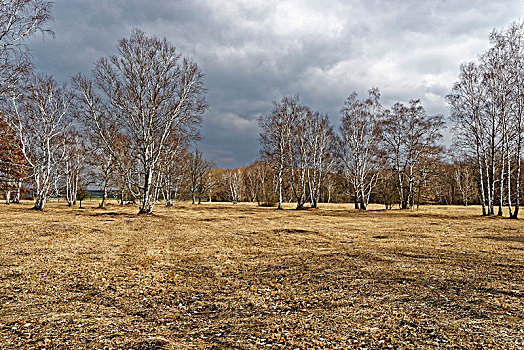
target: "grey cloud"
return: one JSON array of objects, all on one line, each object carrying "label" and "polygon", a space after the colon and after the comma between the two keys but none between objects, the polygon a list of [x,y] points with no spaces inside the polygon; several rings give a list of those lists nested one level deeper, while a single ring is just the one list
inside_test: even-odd
[{"label": "grey cloud", "polygon": [[381,88],[384,105],[420,97],[429,113],[447,113],[444,97],[450,90],[461,62],[473,59],[489,45],[487,36],[493,28],[505,26],[523,14],[524,6],[517,1],[453,1],[445,0],[365,1],[237,0],[154,1],[138,0],[59,0],[54,4],[56,39],[35,39],[30,42],[36,67],[62,81],[68,81],[70,76],[78,72],[88,73],[98,58],[113,53],[118,39],[129,36],[132,28],[139,27],[149,35],[164,36],[199,64],[206,75],[210,109],[204,118],[202,133],[204,138],[199,147],[221,167],[234,167],[248,164],[258,157],[258,132],[256,118],[271,111],[272,101],[285,95],[299,93],[303,102],[320,111],[329,114],[334,124],[338,124],[338,110],[353,89],[363,96],[372,85]]}]

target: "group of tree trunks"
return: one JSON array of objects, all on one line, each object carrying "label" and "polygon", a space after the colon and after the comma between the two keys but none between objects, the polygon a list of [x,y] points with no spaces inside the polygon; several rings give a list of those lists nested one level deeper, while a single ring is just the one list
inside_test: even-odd
[{"label": "group of tree trunks", "polygon": [[388,172],[394,174],[401,208],[407,209],[414,205],[417,181],[421,182],[420,175],[429,171],[431,160],[442,152],[442,148],[437,145],[437,141],[442,137],[439,131],[443,125],[442,116],[428,116],[419,101],[411,101],[409,107],[397,102],[390,110],[382,107],[379,101],[381,92],[376,88],[369,90],[369,97],[361,101],[355,92],[350,95],[341,111],[341,123],[338,135],[334,133],[327,117],[313,112],[307,107],[300,104],[298,97],[284,97],[280,102],[276,102],[271,114],[260,117],[259,122],[261,129],[261,152],[265,161],[272,165],[278,171],[278,207],[282,208],[284,178],[291,189],[298,209],[303,207],[308,199],[314,209],[317,205],[322,182],[328,173],[338,173],[344,175],[346,185],[341,189],[352,194],[356,209],[366,209],[379,178],[386,178]]},{"label": "group of tree trunks", "polygon": [[[38,0],[18,0],[2,3],[0,26],[0,75],[1,119],[0,128],[2,145],[0,173],[8,204],[11,200],[11,190],[16,192],[14,200],[19,200],[22,184],[29,184],[35,200],[34,209],[43,210],[48,198],[62,190],[69,206],[75,204],[80,188],[80,177],[88,173],[103,185],[101,206],[105,205],[108,190],[118,177],[123,200],[125,194],[140,201],[139,213],[150,213],[162,191],[167,202],[177,179],[173,177],[179,160],[191,141],[198,139],[198,126],[207,107],[204,97],[203,75],[197,65],[189,59],[182,56],[174,46],[166,40],[147,36],[136,28],[130,38],[120,40],[117,47],[118,54],[99,59],[94,66],[91,79],[82,75],[73,76],[71,86],[60,85],[50,77],[34,73],[23,42],[24,38],[37,32],[50,32],[45,26],[51,18],[51,3]],[[89,185],[84,179],[83,186]]]},{"label": "group of tree trunks", "polygon": [[517,218],[519,210],[524,121],[524,23],[515,23],[503,30],[494,30],[490,36],[491,47],[474,62],[461,64],[459,77],[447,99],[453,123],[454,144],[448,149],[441,145],[444,117],[427,115],[419,100],[393,104],[389,109],[381,105],[379,88],[371,88],[363,100],[354,91],[345,101],[340,111],[340,127],[336,133],[327,116],[301,103],[298,96],[286,96],[275,102],[271,113],[259,116],[261,159],[246,167],[237,169],[218,169],[197,150],[191,151],[193,142],[199,139],[198,127],[207,108],[202,73],[196,63],[185,57],[167,40],[147,36],[138,29],[117,44],[117,54],[100,58],[94,65],[91,78],[80,74],[73,77],[70,85],[59,84],[50,77],[34,72],[24,40],[35,33],[53,34],[47,26],[51,19],[51,3],[40,0],[14,0],[1,3],[0,16],[0,187],[7,203],[20,201],[25,189],[29,189],[35,201],[34,208],[42,211],[49,197],[62,195],[70,206],[87,196],[87,186],[101,188],[100,206],[104,207],[110,194],[122,202],[139,201],[139,213],[151,213],[157,201],[162,198],[168,207],[178,198],[190,198],[194,204],[205,200],[255,201],[262,205],[276,205],[280,210],[284,201],[295,201],[297,210],[309,203],[315,209],[321,201],[353,201],[357,209],[365,210],[371,201],[382,202],[388,209],[395,203],[405,210],[421,203],[480,203],[484,215],[494,215],[497,204],[499,216],[507,206],[510,217]]},{"label": "group of tree trunks", "polygon": [[495,207],[498,203],[498,215],[503,215],[503,206],[507,206],[510,217],[517,218],[520,204],[520,192],[524,118],[524,30],[523,23],[513,23],[510,27],[502,31],[494,30],[490,36],[491,47],[479,57],[478,62],[469,62],[461,65],[459,79],[455,84],[451,93],[447,98],[451,108],[451,116],[455,124],[456,146],[463,158],[473,161],[476,165],[474,176],[478,185],[483,215],[494,215]]}]

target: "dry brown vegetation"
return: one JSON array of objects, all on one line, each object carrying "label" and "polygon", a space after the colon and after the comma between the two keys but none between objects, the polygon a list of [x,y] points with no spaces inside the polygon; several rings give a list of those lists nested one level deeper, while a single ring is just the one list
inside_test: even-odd
[{"label": "dry brown vegetation", "polygon": [[32,211],[27,203],[22,205],[0,206],[0,343],[2,349],[34,348],[85,349],[101,348],[162,349],[206,348],[210,349],[299,348],[414,348],[515,349],[524,347],[524,238],[522,221],[478,216],[479,208],[445,207],[424,207],[417,211],[354,211],[343,205],[322,205],[320,210],[278,211],[249,204],[178,204],[170,208],[157,207],[153,216],[136,216],[137,207],[112,205],[105,209],[95,209],[96,203],[87,203],[87,209],[69,208],[53,202],[45,212]]}]

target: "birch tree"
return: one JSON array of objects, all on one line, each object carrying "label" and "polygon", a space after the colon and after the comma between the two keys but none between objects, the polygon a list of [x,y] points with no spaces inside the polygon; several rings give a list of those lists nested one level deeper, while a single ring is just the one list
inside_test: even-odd
[{"label": "birch tree", "polygon": [[[159,164],[165,148],[169,143],[174,133],[180,133],[194,139],[198,136],[198,127],[203,113],[207,107],[204,98],[203,74],[195,63],[181,55],[175,47],[164,38],[147,37],[141,30],[135,29],[129,39],[121,39],[117,45],[118,54],[102,58],[96,63],[93,72],[94,89],[89,81],[83,77],[76,77],[77,95],[83,106],[82,118],[97,131],[109,153],[120,163],[119,157],[111,141],[111,132],[124,134],[129,138],[130,144],[129,152],[135,156],[138,162],[135,184],[140,192],[134,194],[140,201],[139,213],[152,213],[158,192],[159,180]],[[112,120],[116,130],[106,130],[103,125],[104,118]],[[120,165],[121,170],[125,169]]]},{"label": "birch tree", "polygon": [[341,110],[342,119],[340,129],[340,135],[338,147],[339,156],[343,166],[344,173],[348,181],[352,184],[356,209],[366,209],[369,203],[370,197],[373,187],[376,183],[378,174],[376,170],[376,165],[378,153],[377,146],[380,140],[380,131],[379,124],[381,117],[380,92],[376,87],[368,91],[369,97],[365,100],[359,100],[357,95],[354,91],[345,102],[344,106]]},{"label": "birch tree", "polygon": [[52,34],[52,31],[46,26],[52,19],[51,11],[52,3],[48,1],[36,0],[2,0],[0,3],[0,97],[5,97],[12,94],[17,88],[21,79],[25,77],[31,69],[30,57],[25,42],[27,38],[38,32]]},{"label": "birch tree", "polygon": [[[512,93],[512,97],[510,107],[511,111],[508,124],[512,127],[514,137],[513,138],[512,156],[510,158],[515,164],[515,172],[514,176],[515,180],[514,192],[515,205],[511,218],[517,219],[520,206],[520,197],[521,193],[520,186],[520,181],[522,169],[522,153],[524,138],[524,22],[514,22],[508,29],[506,35],[508,58],[507,67],[510,73]],[[508,176],[508,182],[512,178]],[[511,195],[511,192],[507,192]]]},{"label": "birch tree", "polygon": [[506,37],[501,32],[494,30],[489,37],[492,45],[481,57],[482,84],[485,88],[485,118],[488,146],[490,189],[490,196],[495,196],[494,183],[498,182],[498,215],[502,217],[504,201],[504,191],[508,190],[507,202],[510,214],[512,216],[511,197],[511,170],[512,162],[509,156],[510,134],[509,118],[512,89],[511,82],[512,78],[511,73],[507,68],[509,60],[509,52],[506,48]]},{"label": "birch tree", "polygon": [[298,97],[297,102],[293,107],[294,118],[291,127],[291,135],[286,146],[286,156],[289,167],[288,166],[289,181],[292,194],[296,203],[296,209],[302,209],[308,198],[307,177],[308,168],[310,165],[310,158],[311,154],[308,147],[308,141],[311,137],[311,125],[310,121],[312,117],[312,111],[307,107],[299,104]]},{"label": "birch tree", "polygon": [[67,130],[71,123],[72,119],[70,111],[71,101],[71,95],[65,86],[60,86],[52,78],[44,76],[34,76],[25,88],[24,93],[12,98],[5,112],[16,134],[18,144],[26,162],[34,185],[35,200],[34,209],[43,210],[53,185],[61,170],[59,165],[65,154],[63,143]]},{"label": "birch tree", "polygon": [[473,196],[473,191],[474,179],[472,175],[471,169],[472,167],[466,162],[460,162],[456,161],[454,165],[454,173],[456,185],[461,197],[462,204],[467,207],[469,202],[470,203]]},{"label": "birch tree", "polygon": [[456,143],[466,153],[476,160],[477,168],[475,176],[478,180],[483,215],[494,215],[494,203],[498,201],[498,215],[503,215],[503,206],[507,206],[510,218],[517,218],[520,205],[520,184],[522,155],[524,99],[522,87],[524,82],[524,69],[523,22],[515,22],[506,29],[493,31],[490,35],[491,47],[481,55],[478,64],[472,63],[462,65],[458,81],[454,86],[452,92],[447,98],[451,108],[451,115],[455,125],[455,135]]},{"label": "birch tree", "polygon": [[84,169],[86,161],[86,154],[85,150],[86,146],[80,134],[76,130],[72,130],[65,135],[65,139],[63,140],[64,156],[60,162],[60,166],[62,169],[64,186],[65,188],[65,196],[68,206],[76,204],[78,190],[81,180],[80,178],[84,172]]},{"label": "birch tree", "polygon": [[177,197],[184,182],[188,177],[191,156],[188,152],[184,136],[179,135],[174,137],[169,146],[165,149],[166,155],[162,157],[159,169],[161,178],[160,185],[160,190],[166,206],[173,206],[173,200]]},{"label": "birch tree", "polygon": [[196,199],[198,199],[198,204],[201,204],[202,195],[204,195],[207,189],[207,184],[209,179],[208,176],[209,171],[213,168],[213,163],[203,158],[202,153],[196,149],[194,153],[190,158],[189,177],[189,188],[192,200],[192,204],[195,204]]},{"label": "birch tree", "polygon": [[381,123],[382,131],[382,147],[390,164],[395,171],[397,179],[397,187],[399,194],[401,209],[408,209],[412,207],[414,202],[416,175],[416,167],[422,158],[428,156],[437,150],[436,143],[442,136],[440,131],[444,125],[441,115],[431,116],[427,115],[419,100],[411,100],[408,107],[401,103],[396,103],[391,110],[384,113],[384,117]]},{"label": "birch tree", "polygon": [[105,208],[107,202],[108,194],[111,185],[114,184],[114,177],[116,170],[115,159],[111,154],[106,152],[104,147],[97,142],[96,138],[91,140],[89,151],[87,158],[88,165],[90,166],[90,175],[92,182],[101,188],[101,199],[99,204],[99,208]]},{"label": "birch tree", "polygon": [[493,207],[494,187],[492,184],[489,168],[490,163],[487,150],[488,140],[485,119],[485,87],[481,82],[482,78],[480,69],[474,62],[462,64],[460,68],[459,80],[453,86],[452,93],[446,97],[447,101],[450,106],[451,118],[454,123],[454,147],[461,150],[465,155],[471,157],[475,160],[479,185],[480,199],[483,215],[493,215]]},{"label": "birch tree", "polygon": [[280,101],[273,103],[274,107],[271,113],[267,115],[259,117],[261,152],[262,157],[276,168],[277,176],[278,200],[278,209],[282,209],[284,172],[290,168],[289,153],[289,147],[292,141],[295,124],[301,110],[298,96],[292,97],[285,97]]},{"label": "birch tree", "polygon": [[235,204],[241,201],[243,189],[244,175],[242,169],[236,169],[232,170],[227,170],[223,175],[223,180],[228,190],[228,196],[231,202]]},{"label": "birch tree", "polygon": [[321,185],[327,173],[333,169],[334,163],[334,148],[335,142],[333,130],[329,122],[328,116],[316,112],[310,114],[307,122],[307,126],[309,130],[307,141],[306,139],[309,164],[307,166],[306,171],[308,186],[309,198],[312,208],[317,208],[320,196]]}]

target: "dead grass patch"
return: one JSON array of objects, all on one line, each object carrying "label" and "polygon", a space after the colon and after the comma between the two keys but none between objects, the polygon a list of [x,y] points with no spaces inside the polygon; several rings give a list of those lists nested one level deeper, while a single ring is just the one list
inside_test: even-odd
[{"label": "dead grass patch", "polygon": [[39,348],[175,349],[344,348],[392,348],[415,349],[424,348],[519,349],[524,347],[524,256],[523,223],[519,221],[480,217],[477,207],[422,207],[417,211],[381,210],[380,206],[372,206],[368,212],[353,210],[350,205],[322,204],[318,210],[295,211],[293,204],[286,204],[283,212],[246,203],[204,203],[198,206],[180,202],[169,208],[157,206],[154,216],[136,216],[137,207],[112,204],[109,209],[98,209],[96,203],[83,202],[86,209],[69,208],[63,203],[52,203],[44,213],[29,210],[31,204],[0,206],[0,349]]}]

